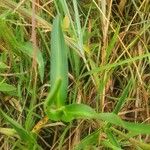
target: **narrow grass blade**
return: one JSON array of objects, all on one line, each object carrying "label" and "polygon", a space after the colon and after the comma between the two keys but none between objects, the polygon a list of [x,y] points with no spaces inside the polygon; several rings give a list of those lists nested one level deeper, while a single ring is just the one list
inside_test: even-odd
[{"label": "narrow grass blade", "polygon": [[14,128],[22,140],[26,141],[28,143],[33,143],[31,144],[35,143],[35,141],[33,137],[19,124],[11,118],[4,112],[0,109],[0,116],[2,117],[9,122],[12,127]]},{"label": "narrow grass blade", "polygon": [[[18,7],[17,12],[18,12],[25,18],[30,20],[32,16],[32,10],[30,9],[26,9],[22,7]],[[4,1],[0,1],[0,5],[5,5],[6,7],[7,8],[8,8],[13,11],[15,11],[13,10],[17,8],[15,7],[19,4],[11,0],[6,0]],[[51,30],[51,24],[44,19],[40,17],[37,15],[35,15],[35,18],[38,24],[42,26],[44,26],[44,28],[46,28],[50,30]],[[11,13],[12,15],[12,12]]]},{"label": "narrow grass blade", "polygon": [[107,136],[109,140],[112,145],[118,148],[121,148],[119,142],[117,140],[116,136],[114,135],[113,134],[108,128],[106,131]]},{"label": "narrow grass blade", "polygon": [[73,4],[75,13],[76,29],[77,31],[78,43],[79,49],[82,55],[84,56],[83,45],[83,34],[81,28],[80,20],[78,8],[77,1],[75,0],[73,0]]},{"label": "narrow grass blade", "polygon": [[118,26],[115,33],[114,34],[112,38],[109,43],[108,47],[106,49],[106,62],[107,62],[110,55],[112,51],[112,49],[113,49],[118,38],[119,30],[120,30],[120,26]]},{"label": "narrow grass blade", "polygon": [[15,37],[15,36],[10,28],[9,28],[4,19],[0,19],[0,40],[5,42],[6,46],[11,49],[14,53],[21,56],[21,52],[20,54],[21,51],[18,50],[19,45]]},{"label": "narrow grass blade", "polygon": [[[38,64],[38,69],[41,81],[42,82],[43,82],[44,74],[44,69],[45,71],[44,66],[44,62],[42,54],[40,50],[38,48],[36,56],[36,60]],[[23,52],[22,50],[23,53],[31,58],[33,58],[33,52],[34,54],[33,49],[33,45],[29,42],[25,43],[24,44],[22,47]]]},{"label": "narrow grass blade", "polygon": [[115,146],[107,140],[106,140],[101,143],[104,145],[106,146],[104,147],[111,148],[113,150],[124,150],[120,148],[119,148],[116,146]]},{"label": "narrow grass blade", "polygon": [[129,93],[132,81],[131,79],[130,79],[127,85],[123,91],[123,92],[120,97],[118,102],[117,103],[117,104],[114,109],[113,112],[116,114],[118,114],[124,104],[125,103],[128,96],[128,92]]},{"label": "narrow grass blade", "polygon": [[[75,146],[74,150],[81,150],[85,149],[89,146],[91,146],[99,143],[99,137],[101,133],[100,129],[97,130],[84,138],[84,139],[81,140],[79,144]],[[122,149],[116,146],[115,146],[109,142],[107,141],[107,145],[109,143],[109,147],[110,147],[115,150],[122,150]],[[105,144],[106,141],[101,142],[105,145],[106,143]],[[108,148],[108,145],[107,146]]]},{"label": "narrow grass blade", "polygon": [[[17,41],[15,36],[12,30],[8,26],[5,21],[6,20],[0,20],[0,40],[3,40],[10,49],[16,54],[22,58],[28,57],[33,58],[33,47],[31,43],[29,42],[24,43]],[[37,52],[36,62],[37,60],[39,73],[41,80],[42,81],[43,81],[44,75],[44,63],[42,54],[39,49]]]},{"label": "narrow grass blade", "polygon": [[90,145],[91,146],[97,143],[98,143],[98,138],[100,133],[100,129],[97,130],[84,138],[84,139],[81,140],[79,144],[75,146],[74,150],[82,150],[86,148],[86,147]]},{"label": "narrow grass blade", "polygon": [[138,56],[136,56],[132,58],[127,59],[120,61],[110,64],[108,64],[104,66],[99,67],[91,70],[92,71],[89,71],[81,76],[81,78],[86,77],[84,76],[90,75],[95,73],[99,73],[105,70],[109,70],[113,68],[115,68],[122,65],[126,65],[130,63],[134,63],[133,62],[147,58],[149,58],[150,57],[150,53],[148,53]]}]

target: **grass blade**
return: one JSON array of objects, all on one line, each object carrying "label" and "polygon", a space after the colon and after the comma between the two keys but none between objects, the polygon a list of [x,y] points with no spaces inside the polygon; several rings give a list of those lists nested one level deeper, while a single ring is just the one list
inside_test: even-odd
[{"label": "grass blade", "polygon": [[113,111],[115,114],[118,114],[126,100],[126,99],[128,96],[129,90],[130,92],[131,82],[132,84],[131,80],[132,79],[130,79],[122,94],[120,97],[118,102]]},{"label": "grass blade", "polygon": [[99,129],[95,131],[94,132],[87,136],[83,139],[81,140],[79,144],[75,146],[74,150],[82,150],[86,148],[86,147],[90,145],[91,146],[98,143],[98,138],[100,133],[100,129]]},{"label": "grass blade", "polygon": [[120,26],[118,26],[115,33],[114,34],[107,48],[106,49],[106,63],[108,60],[110,59],[108,59],[112,51],[112,50],[114,47],[117,40],[120,29]]},{"label": "grass blade", "polygon": [[19,124],[11,118],[4,112],[0,109],[0,116],[1,116],[10,123],[10,124],[16,131],[22,140],[23,140],[30,143],[34,143],[35,141],[33,137]]},{"label": "grass blade", "polygon": [[[0,40],[1,40],[5,41],[6,45],[7,46],[16,54],[22,58],[28,57],[33,58],[33,47],[31,43],[30,42],[22,43],[17,41],[15,36],[13,32],[8,26],[5,21],[6,20],[0,20]],[[42,54],[39,49],[37,52],[36,62],[37,60],[39,73],[41,80],[42,81],[43,81],[44,75],[44,62]]]},{"label": "grass blade", "polygon": [[[44,76],[44,69],[45,71],[44,66],[44,62],[42,54],[40,50],[38,48],[36,56],[36,60],[38,64],[38,69],[41,81],[42,82],[43,82]],[[25,43],[23,43],[25,44],[19,48],[21,49],[21,47],[22,47],[23,53],[31,58],[33,58],[34,53],[33,55],[34,51],[33,53],[33,45],[29,42]]]}]

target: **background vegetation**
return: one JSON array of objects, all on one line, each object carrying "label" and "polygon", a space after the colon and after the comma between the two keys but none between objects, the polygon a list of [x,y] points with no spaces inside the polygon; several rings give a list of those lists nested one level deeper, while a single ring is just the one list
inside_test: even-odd
[{"label": "background vegetation", "polygon": [[48,0],[0,0],[0,108],[0,149],[5,150],[26,150],[41,149],[45,150],[49,149],[54,150],[85,150],[112,149],[116,150],[127,149],[150,149],[150,111],[149,107],[150,95],[150,0]]}]

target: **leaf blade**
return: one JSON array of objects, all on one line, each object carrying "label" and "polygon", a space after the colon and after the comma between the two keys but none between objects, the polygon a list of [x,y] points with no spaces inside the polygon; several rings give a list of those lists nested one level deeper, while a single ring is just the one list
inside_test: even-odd
[{"label": "leaf blade", "polygon": [[10,124],[16,131],[22,140],[26,141],[27,142],[35,142],[34,138],[19,124],[11,118],[3,111],[0,109],[0,116],[1,116],[10,123]]},{"label": "leaf blade", "polygon": [[50,79],[51,84],[51,88],[53,88],[55,85],[56,82],[60,77],[62,81],[59,92],[58,93],[56,98],[55,103],[58,107],[64,105],[67,95],[68,77],[68,70],[67,53],[67,47],[65,43],[64,36],[62,31],[61,24],[60,16],[57,16],[54,21],[53,26],[53,27],[51,35],[51,68],[50,73],[51,81]]},{"label": "leaf blade", "polygon": [[0,91],[3,92],[7,92],[16,91],[16,87],[13,86],[4,82],[3,82],[1,83],[0,84]]}]

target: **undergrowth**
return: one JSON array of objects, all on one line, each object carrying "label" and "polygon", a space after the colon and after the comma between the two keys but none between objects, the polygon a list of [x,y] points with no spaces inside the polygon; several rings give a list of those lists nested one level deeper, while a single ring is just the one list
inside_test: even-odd
[{"label": "undergrowth", "polygon": [[52,0],[48,1],[40,0],[1,0],[0,3],[0,149],[5,150],[88,150],[108,149],[121,150],[127,149],[150,150],[150,111],[149,107],[150,95],[150,4],[149,0],[100,0]]}]

